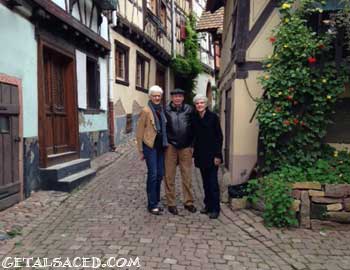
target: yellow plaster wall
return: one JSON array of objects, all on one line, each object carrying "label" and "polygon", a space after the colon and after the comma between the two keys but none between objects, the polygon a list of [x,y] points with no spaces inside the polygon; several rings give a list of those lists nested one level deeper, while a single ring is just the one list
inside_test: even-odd
[{"label": "yellow plaster wall", "polygon": [[[156,67],[157,63],[155,59],[149,54],[129,40],[112,30],[111,31],[112,55],[112,65],[111,67],[114,81],[112,89],[113,92],[111,96],[113,102],[115,103],[120,100],[126,113],[132,113],[133,105],[135,100],[140,106],[144,106],[148,101],[148,95],[140,91],[136,90],[136,52],[138,51],[150,59],[150,69],[149,86],[154,85],[156,80]],[[115,82],[114,43],[115,40],[129,47],[129,87]],[[168,89],[162,89],[168,91],[173,83],[173,80],[169,79],[169,68],[166,72],[168,86],[167,84]]]},{"label": "yellow plaster wall", "polygon": [[268,4],[269,0],[250,0],[250,12],[249,29],[251,30],[257,20],[266,6]]},{"label": "yellow plaster wall", "polygon": [[262,60],[273,53],[273,48],[269,40],[269,38],[272,34],[272,30],[279,24],[280,20],[279,14],[277,10],[275,10],[270,17],[248,49],[247,52],[246,57],[247,55],[247,61],[260,61]]}]

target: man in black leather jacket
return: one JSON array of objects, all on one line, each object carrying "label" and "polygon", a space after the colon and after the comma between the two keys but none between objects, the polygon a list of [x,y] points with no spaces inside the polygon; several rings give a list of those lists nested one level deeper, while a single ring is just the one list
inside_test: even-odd
[{"label": "man in black leather jacket", "polygon": [[177,164],[179,164],[181,173],[182,181],[183,202],[185,208],[192,213],[196,213],[196,209],[193,204],[192,185],[192,148],[193,134],[192,129],[193,107],[187,104],[184,104],[184,91],[180,89],[176,89],[171,92],[171,100],[172,100],[166,108],[165,112],[167,120],[167,133],[169,146],[167,148],[165,152],[165,190],[167,201],[168,211],[176,216],[178,212],[176,205],[175,177]]}]

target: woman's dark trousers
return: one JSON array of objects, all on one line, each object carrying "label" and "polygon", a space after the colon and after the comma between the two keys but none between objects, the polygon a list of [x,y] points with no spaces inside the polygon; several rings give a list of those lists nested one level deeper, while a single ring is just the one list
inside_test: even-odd
[{"label": "woman's dark trousers", "polygon": [[151,148],[143,144],[143,152],[147,167],[148,171],[147,176],[147,187],[148,209],[157,208],[160,201],[160,196],[161,182],[164,175],[164,154],[163,150]]},{"label": "woman's dark trousers", "polygon": [[218,167],[216,166],[211,166],[213,167],[205,168],[200,168],[201,176],[202,174],[203,185],[205,196],[204,201],[205,207],[209,213],[220,213],[220,193],[218,181]]}]

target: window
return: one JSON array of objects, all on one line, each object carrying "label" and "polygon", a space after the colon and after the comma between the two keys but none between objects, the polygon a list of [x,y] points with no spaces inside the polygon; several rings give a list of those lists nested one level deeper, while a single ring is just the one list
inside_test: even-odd
[{"label": "window", "polygon": [[166,31],[167,27],[167,13],[165,4],[162,1],[160,11],[160,19],[163,26]]},{"label": "window", "polygon": [[92,58],[88,57],[87,58],[87,103],[88,109],[99,109],[100,107],[100,80],[99,67],[97,62],[98,61]]},{"label": "window", "polygon": [[147,91],[145,90],[148,89],[149,85],[149,81],[150,63],[150,59],[138,52],[137,51],[136,68],[136,89],[143,91]]},{"label": "window", "polygon": [[128,72],[129,64],[129,48],[118,42],[115,42],[115,71],[116,83],[120,83],[125,85],[129,85],[129,70]]}]

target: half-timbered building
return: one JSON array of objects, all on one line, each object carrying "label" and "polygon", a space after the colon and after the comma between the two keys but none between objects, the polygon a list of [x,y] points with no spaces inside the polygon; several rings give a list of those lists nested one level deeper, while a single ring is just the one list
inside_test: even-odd
[{"label": "half-timbered building", "polygon": [[107,113],[108,105],[108,54],[111,48],[108,36],[108,22],[103,11],[116,9],[116,0],[0,0],[0,27],[1,31],[0,56],[0,209],[8,206],[29,195],[33,190],[43,187],[51,189],[70,190],[82,181],[95,173],[90,167],[90,159],[109,150]]},{"label": "half-timbered building", "polygon": [[[206,9],[212,13],[218,12],[220,8],[224,7],[224,24],[221,41],[222,45],[219,78],[218,84],[221,97],[221,122],[224,133],[224,156],[226,169],[232,184],[239,184],[246,181],[251,175],[258,162],[258,140],[259,128],[255,117],[256,104],[255,99],[262,96],[263,91],[258,79],[263,73],[262,60],[273,54],[273,48],[268,38],[272,36],[272,31],[280,22],[280,17],[277,6],[281,1],[269,0],[208,0]],[[330,127],[326,141],[332,143],[336,146],[340,143],[349,144],[350,132],[346,127],[349,123],[346,116],[348,111],[349,87],[343,94],[340,104],[336,107],[336,123]],[[341,1],[329,0],[323,5],[324,12],[310,17],[309,24],[317,30],[325,19],[329,18],[329,14],[342,7]],[[341,57],[343,49],[338,39],[335,43],[335,57]]]},{"label": "half-timbered building", "polygon": [[138,115],[141,109],[148,100],[148,88],[156,83],[164,89],[164,105],[169,99],[169,91],[177,86],[175,77],[169,66],[172,56],[184,54],[184,41],[186,37],[185,28],[186,19],[191,11],[191,0],[119,0],[116,16],[116,24],[111,26],[112,63],[111,68],[112,75],[110,101],[109,105],[111,113],[110,131],[111,142],[118,145],[133,136]]}]

